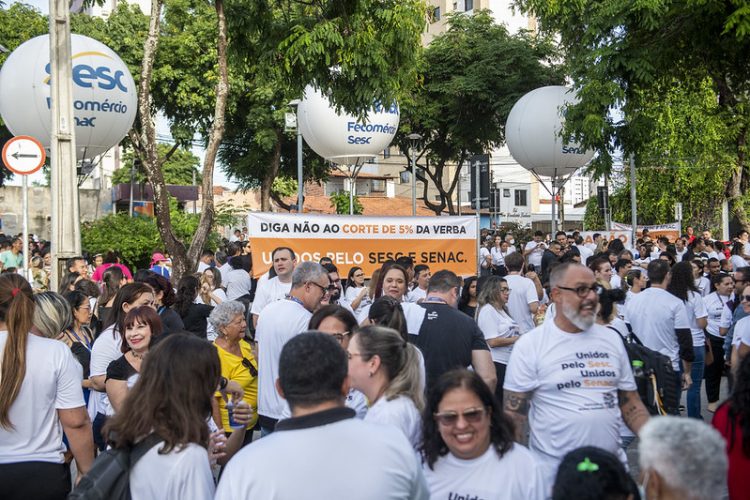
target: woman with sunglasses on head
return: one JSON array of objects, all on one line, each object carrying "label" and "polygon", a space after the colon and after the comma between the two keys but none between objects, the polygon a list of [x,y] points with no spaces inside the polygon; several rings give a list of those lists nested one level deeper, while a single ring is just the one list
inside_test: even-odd
[{"label": "woman with sunglasses on head", "polygon": [[463,369],[448,372],[441,376],[429,394],[423,416],[423,443],[421,450],[423,461],[423,470],[432,498],[448,498],[458,492],[465,498],[504,499],[510,500],[523,499],[537,500],[545,497],[537,464],[528,449],[521,445],[513,442],[513,425],[483,380],[476,373]]},{"label": "woman with sunglasses on head", "polygon": [[124,320],[124,332],[121,349],[124,354],[119,358],[111,362],[107,369],[105,385],[107,394],[114,414],[119,411],[126,396],[138,378],[142,362],[154,341],[162,332],[162,324],[159,316],[153,308],[146,306],[130,309]]},{"label": "woman with sunglasses on head", "polygon": [[484,282],[478,298],[478,308],[476,318],[477,324],[484,335],[490,349],[497,376],[497,384],[495,390],[495,396],[502,402],[503,392],[502,388],[506,369],[514,344],[518,339],[520,334],[518,325],[508,312],[507,304],[511,291],[506,280],[492,275]]},{"label": "woman with sunglasses on head", "polygon": [[365,394],[369,403],[369,408],[365,417],[366,421],[397,427],[402,431],[416,449],[421,443],[421,420],[420,411],[423,406],[423,378],[420,372],[419,355],[417,348],[403,339],[401,335],[393,329],[376,325],[370,325],[362,328],[352,337],[346,350],[349,360],[349,375],[351,386]]},{"label": "woman with sunglasses on head", "polygon": [[247,326],[244,305],[238,301],[226,301],[218,305],[212,310],[208,320],[218,335],[213,344],[218,354],[221,365],[221,375],[227,379],[237,382],[244,391],[243,401],[253,409],[253,417],[244,427],[233,425],[229,417],[228,403],[236,404],[237,402],[225,400],[223,396],[217,392],[212,405],[214,421],[229,435],[236,432],[244,433],[243,446],[251,442],[252,438],[252,430],[258,420],[258,415],[256,411],[258,404],[258,374],[257,363],[251,346],[245,339]]}]

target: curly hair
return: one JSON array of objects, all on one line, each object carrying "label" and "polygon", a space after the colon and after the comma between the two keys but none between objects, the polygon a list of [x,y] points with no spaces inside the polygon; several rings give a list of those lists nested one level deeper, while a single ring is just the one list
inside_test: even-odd
[{"label": "curly hair", "polygon": [[576,449],[566,454],[558,468],[553,489],[552,500],[566,500],[570,499],[583,500],[624,500],[628,498],[638,498],[637,488],[634,482],[618,458],[611,453],[599,448],[589,446]]},{"label": "curly hair", "polygon": [[449,450],[440,433],[437,422],[434,417],[445,394],[456,389],[464,389],[474,393],[489,412],[490,426],[490,443],[500,458],[513,447],[514,425],[505,413],[497,399],[484,382],[475,372],[464,369],[457,369],[445,373],[438,380],[429,392],[423,414],[423,442],[420,450],[424,459],[430,468],[434,470],[434,465],[439,458],[447,454]]}]

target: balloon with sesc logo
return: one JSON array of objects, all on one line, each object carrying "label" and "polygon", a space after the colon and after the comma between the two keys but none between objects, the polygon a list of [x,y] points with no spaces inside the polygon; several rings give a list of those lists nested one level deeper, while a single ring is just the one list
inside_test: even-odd
[{"label": "balloon with sesc logo", "polygon": [[[101,42],[81,35],[72,34],[71,42],[76,155],[77,160],[91,159],[105,152],[120,142],[132,127],[137,109],[137,90],[130,72],[118,55]],[[50,76],[50,59],[49,36],[43,35],[24,42],[9,55],[0,72],[0,114],[9,130],[15,135],[27,135],[37,138],[45,148],[49,148],[51,131]]]}]

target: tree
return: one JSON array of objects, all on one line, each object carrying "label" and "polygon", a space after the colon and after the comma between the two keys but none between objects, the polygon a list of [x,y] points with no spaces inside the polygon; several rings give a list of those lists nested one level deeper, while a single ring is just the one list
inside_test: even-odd
[{"label": "tree", "polygon": [[[543,31],[558,34],[565,54],[567,67],[582,100],[567,110],[565,132],[600,153],[591,168],[598,176],[612,173],[613,157],[621,151],[627,156],[635,154],[638,168],[649,172],[649,187],[659,188],[662,195],[672,190],[676,179],[682,178],[682,197],[686,192],[710,205],[728,199],[738,220],[746,228],[750,227],[745,208],[750,180],[746,158],[746,149],[750,111],[750,79],[747,71],[750,61],[750,43],[747,7],[742,2],[710,0],[621,2],[582,2],[567,0],[552,3],[545,0],[519,0],[520,9],[536,16]],[[675,107],[707,112],[673,119]],[[654,128],[669,132],[669,140],[659,140]],[[622,108],[622,120],[611,112],[614,107]],[[716,170],[716,178],[710,171],[695,175],[703,168]],[[641,208],[650,210],[651,204],[640,204]],[[721,189],[717,192],[716,183],[722,179]],[[701,129],[706,135],[696,134]]]},{"label": "tree", "polygon": [[[0,9],[0,40],[3,46],[11,52],[23,43],[32,38],[48,33],[49,28],[47,17],[43,15],[34,7],[20,3],[14,3],[6,8]],[[5,144],[13,135],[0,119],[0,144]],[[0,164],[0,188],[5,182],[13,177],[13,173],[4,166]],[[0,53],[0,67],[7,59],[9,53]]]},{"label": "tree", "polygon": [[[346,191],[338,191],[330,196],[331,205],[335,209],[337,214],[341,214],[350,215],[350,193]],[[356,215],[362,215],[364,208],[356,195],[352,198],[353,209],[351,212]]]},{"label": "tree", "polygon": [[[448,30],[434,39],[420,60],[421,85],[401,102],[402,124],[396,139],[400,149],[409,155],[408,134],[416,132],[423,137],[422,152],[417,159],[417,177],[423,183],[424,203],[439,215],[446,207],[452,215],[456,210],[453,199],[461,168],[471,155],[484,153],[504,143],[504,125],[511,108],[521,96],[537,87],[563,82],[561,69],[552,61],[555,54],[553,46],[548,40],[523,33],[511,36],[504,26],[496,24],[488,11],[476,11],[471,15],[457,14],[448,16]],[[430,201],[426,195],[429,181],[436,187],[441,197],[439,204]]]},{"label": "tree", "polygon": [[[190,151],[181,148],[174,151],[165,162],[163,165],[165,183],[169,185],[192,185],[195,177],[195,181],[200,184],[202,182],[201,175],[199,168],[200,164],[200,159]],[[131,168],[133,164],[133,153],[130,151],[123,155],[123,167],[114,171],[112,178],[112,184],[125,184],[130,183]],[[160,156],[166,157],[168,153],[172,150],[172,146],[160,142],[157,147]],[[142,170],[138,169],[135,176],[135,182],[140,183],[146,182],[146,178]]]}]

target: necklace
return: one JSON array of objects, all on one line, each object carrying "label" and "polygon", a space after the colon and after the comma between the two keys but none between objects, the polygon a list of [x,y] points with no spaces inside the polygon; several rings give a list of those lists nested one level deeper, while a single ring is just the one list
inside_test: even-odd
[{"label": "necklace", "polygon": [[139,360],[143,359],[144,353],[138,353],[132,350],[131,349],[131,353],[134,358],[135,359]]}]

